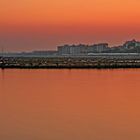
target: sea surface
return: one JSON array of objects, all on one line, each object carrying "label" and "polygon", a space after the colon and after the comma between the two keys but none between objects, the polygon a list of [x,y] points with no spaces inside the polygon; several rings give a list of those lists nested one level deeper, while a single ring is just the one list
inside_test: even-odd
[{"label": "sea surface", "polygon": [[78,70],[25,70],[9,69],[7,70],[0,70],[0,140],[140,140],[140,69],[95,70],[90,69]]}]

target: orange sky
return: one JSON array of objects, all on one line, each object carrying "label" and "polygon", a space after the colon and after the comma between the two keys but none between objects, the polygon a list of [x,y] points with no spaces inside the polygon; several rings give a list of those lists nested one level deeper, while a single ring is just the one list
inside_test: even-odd
[{"label": "orange sky", "polygon": [[17,51],[38,49],[52,49],[59,45],[67,43],[71,44],[74,43],[88,43],[88,44],[100,42],[107,42],[111,44],[109,45],[119,44],[126,40],[135,38],[139,40],[140,38],[140,31],[139,27],[140,23],[140,11],[139,9],[140,1],[138,0],[78,0],[18,0],[4,0],[0,2],[0,45],[6,46],[6,50],[13,51]]}]

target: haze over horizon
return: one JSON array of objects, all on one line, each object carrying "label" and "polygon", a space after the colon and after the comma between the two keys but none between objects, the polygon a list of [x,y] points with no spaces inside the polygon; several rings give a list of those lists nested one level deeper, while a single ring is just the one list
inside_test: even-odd
[{"label": "haze over horizon", "polygon": [[110,45],[118,45],[123,43],[124,41],[133,39],[140,40],[140,31],[139,27],[140,23],[140,19],[137,18],[140,17],[140,11],[139,9],[140,1],[136,0],[122,0],[124,1],[116,0],[86,0],[88,1],[80,0],[72,0],[70,1],[62,0],[15,0],[5,0],[0,2],[0,46],[4,46],[7,51],[19,51],[42,50],[55,49],[57,45],[70,44],[80,44],[78,43],[91,44],[101,42],[106,42]]}]

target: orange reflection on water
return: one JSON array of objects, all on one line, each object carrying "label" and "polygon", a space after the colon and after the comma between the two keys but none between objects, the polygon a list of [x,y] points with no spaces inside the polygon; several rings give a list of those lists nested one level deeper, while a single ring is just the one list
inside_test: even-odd
[{"label": "orange reflection on water", "polygon": [[128,69],[126,70],[8,70],[0,71],[0,108],[1,112],[0,119],[0,140],[7,140],[11,139],[18,140],[63,140],[134,140],[140,140],[140,114],[139,110],[140,104],[140,94],[139,90],[140,74],[140,69]]}]

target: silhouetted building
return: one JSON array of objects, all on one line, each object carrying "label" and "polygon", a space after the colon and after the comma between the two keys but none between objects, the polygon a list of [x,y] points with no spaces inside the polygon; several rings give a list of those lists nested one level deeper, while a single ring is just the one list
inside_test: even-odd
[{"label": "silhouetted building", "polygon": [[58,46],[58,54],[61,55],[85,55],[89,53],[100,53],[105,51],[109,49],[109,48],[107,43],[100,43],[102,44],[98,44],[90,45],[91,46],[87,45],[80,44],[78,45],[72,45],[70,46],[71,45]]},{"label": "silhouetted building", "polygon": [[58,54],[61,55],[66,55],[70,54],[70,46],[69,45],[66,45],[62,46],[58,46]]},{"label": "silhouetted building", "polygon": [[85,45],[80,44],[78,45],[70,45],[58,46],[58,54],[61,55],[78,55],[76,54],[80,55],[85,54],[87,51],[87,46]]},{"label": "silhouetted building", "polygon": [[123,45],[124,48],[127,49],[133,49],[137,47],[140,47],[140,42],[139,42],[134,39],[135,40],[125,42]]},{"label": "silhouetted building", "polygon": [[95,52],[100,53],[105,51],[109,49],[108,44],[106,43],[101,43],[99,44],[94,44],[92,47],[92,51],[90,52]]}]

